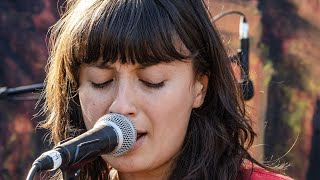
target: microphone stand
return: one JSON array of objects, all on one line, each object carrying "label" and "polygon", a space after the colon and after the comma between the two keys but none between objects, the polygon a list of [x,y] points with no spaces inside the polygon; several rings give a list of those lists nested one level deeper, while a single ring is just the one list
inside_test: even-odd
[{"label": "microphone stand", "polygon": [[0,100],[4,99],[15,100],[35,100],[38,98],[34,97],[16,97],[23,94],[36,92],[38,93],[42,91],[44,86],[42,83],[38,83],[40,84],[34,84],[25,86],[21,86],[12,88],[4,87],[0,87]]},{"label": "microphone stand", "polygon": [[[38,93],[42,91],[44,87],[45,86],[41,83],[37,84],[34,84],[25,86],[21,86],[12,88],[4,87],[0,87],[0,100],[4,99],[17,100],[35,100],[38,98],[26,98],[26,97],[18,99],[18,98],[15,96],[24,94],[37,92]],[[78,180],[80,176],[80,168],[77,168],[71,167],[69,168],[61,169],[61,171],[63,176],[63,180]],[[34,176],[37,171],[35,171],[31,173],[27,179],[33,179]]]},{"label": "microphone stand", "polygon": [[249,77],[249,35],[248,37],[249,26],[246,19],[244,14],[242,12],[236,11],[230,10],[232,11],[225,11],[213,17],[211,21],[213,22],[221,18],[226,15],[233,14],[237,14],[241,16],[239,28],[239,37],[241,46],[238,50],[238,51],[237,55],[230,56],[229,59],[233,62],[237,62],[237,59],[241,58],[240,59],[240,65],[242,69],[241,74],[241,78],[239,84],[242,90],[244,100],[250,100],[254,95],[254,91],[253,84]]}]

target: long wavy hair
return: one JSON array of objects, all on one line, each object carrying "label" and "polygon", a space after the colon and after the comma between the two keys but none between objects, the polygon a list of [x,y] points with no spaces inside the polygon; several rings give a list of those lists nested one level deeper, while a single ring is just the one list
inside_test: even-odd
[{"label": "long wavy hair", "polygon": [[[206,75],[209,79],[206,97],[202,106],[192,110],[186,136],[183,147],[174,160],[178,166],[173,165],[168,179],[214,179],[225,180],[236,179],[239,175],[240,169],[246,159],[258,164],[250,155],[248,151],[253,142],[255,134],[250,124],[250,120],[247,116],[242,95],[232,71],[231,64],[219,34],[210,20],[211,16],[203,0],[70,0],[65,4],[61,18],[49,31],[50,35],[49,47],[50,53],[45,84],[43,113],[48,114],[46,119],[41,126],[50,130],[51,140],[55,143],[72,136],[76,136],[85,131],[78,94],[78,71],[81,64],[96,63],[101,56],[105,63],[119,61],[123,63],[155,64],[165,62],[178,61],[192,61],[196,74]],[[100,157],[84,166],[81,170],[81,179],[108,179],[110,166]],[[183,51],[177,46],[180,42],[188,51]]]}]

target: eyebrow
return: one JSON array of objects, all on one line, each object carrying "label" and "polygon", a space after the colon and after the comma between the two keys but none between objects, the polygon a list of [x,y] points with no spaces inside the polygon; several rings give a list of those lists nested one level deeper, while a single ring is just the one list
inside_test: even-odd
[{"label": "eyebrow", "polygon": [[96,67],[100,69],[112,69],[112,68],[109,64],[105,63],[95,63],[91,66]]}]

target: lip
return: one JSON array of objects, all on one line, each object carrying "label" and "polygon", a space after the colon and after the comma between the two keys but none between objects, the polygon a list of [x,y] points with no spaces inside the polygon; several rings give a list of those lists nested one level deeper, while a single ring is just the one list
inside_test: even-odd
[{"label": "lip", "polygon": [[144,134],[142,136],[137,139],[135,144],[134,144],[130,150],[130,152],[131,152],[137,149],[142,146],[142,145],[144,142],[147,135],[147,133],[146,132],[142,132],[141,130],[141,132],[137,131],[137,134],[141,134],[139,133]]},{"label": "lip", "polygon": [[138,134],[147,133],[146,131],[140,130],[136,130],[137,135]]}]

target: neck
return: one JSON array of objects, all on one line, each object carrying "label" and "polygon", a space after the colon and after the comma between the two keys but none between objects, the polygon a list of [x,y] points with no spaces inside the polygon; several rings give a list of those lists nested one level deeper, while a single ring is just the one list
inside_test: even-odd
[{"label": "neck", "polygon": [[163,174],[153,174],[147,173],[149,174],[143,173],[126,173],[122,174],[124,173],[119,173],[119,180],[139,180],[143,179],[154,180],[165,180],[168,178]]},{"label": "neck", "polygon": [[135,172],[129,173],[131,172],[118,172],[119,180],[139,180],[143,179],[154,180],[167,180],[169,177],[170,171],[171,170],[167,168],[171,166],[167,166],[167,167],[158,168],[158,169],[150,171]]}]

